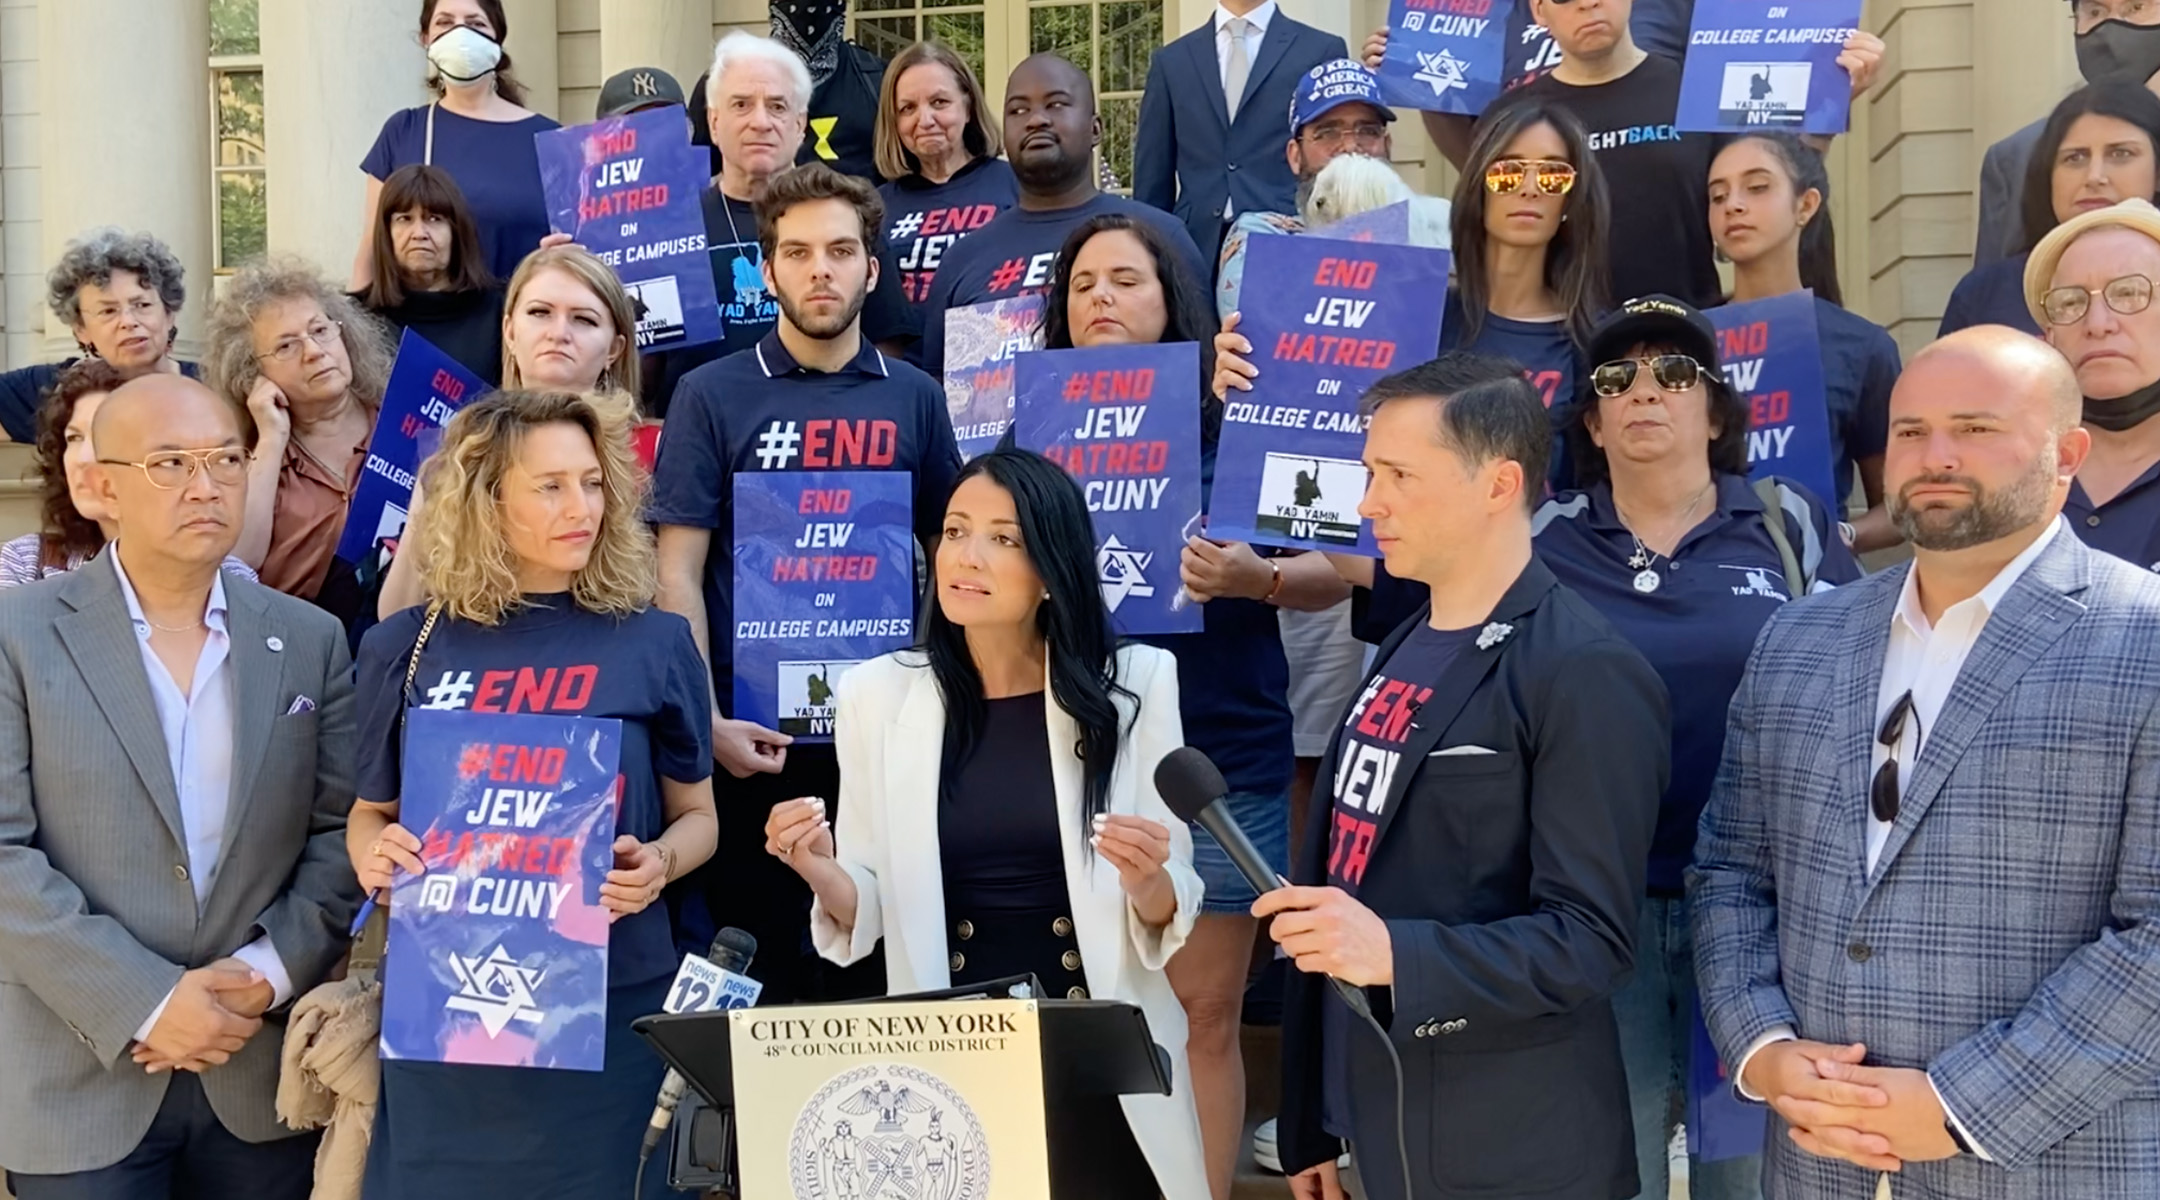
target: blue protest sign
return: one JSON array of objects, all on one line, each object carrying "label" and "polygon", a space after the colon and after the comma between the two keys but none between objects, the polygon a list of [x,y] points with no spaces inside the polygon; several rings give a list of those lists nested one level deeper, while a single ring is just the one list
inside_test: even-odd
[{"label": "blue protest sign", "polygon": [[1384,97],[1389,105],[1456,114],[1479,115],[1500,93],[1508,73],[1510,0],[1390,0],[1387,47],[1378,73]]},{"label": "blue protest sign", "polygon": [[1127,635],[1200,632],[1204,614],[1182,594],[1178,562],[1187,539],[1201,531],[1199,346],[1186,342],[1030,352],[1019,356],[1016,367],[1015,443],[1058,461],[1080,484],[1092,515],[1099,583],[1117,631]]},{"label": "blue protest sign", "polygon": [[963,457],[970,459],[995,447],[1014,418],[1014,359],[1020,352],[1036,350],[1042,345],[1041,318],[1043,299],[1038,294],[951,308],[944,315],[946,334],[943,382],[956,439]]},{"label": "blue protest sign", "polygon": [[1705,312],[1718,331],[1721,363],[1728,381],[1747,402],[1751,416],[1748,442],[1751,477],[1779,476],[1803,484],[1827,504],[1841,503],[1846,489],[1836,486],[1830,457],[1829,426],[1813,292],[1806,290],[1763,300],[1725,305]]},{"label": "blue protest sign", "polygon": [[1437,354],[1450,255],[1442,250],[1346,242],[1324,237],[1256,234],[1249,241],[1240,331],[1252,342],[1258,374],[1252,392],[1232,392],[1224,413],[1208,521],[1211,538],[1378,556],[1369,531],[1356,511],[1367,481],[1362,459],[1365,423],[1357,408],[1366,387],[1383,375],[1429,360]]},{"label": "blue protest sign", "polygon": [[1690,1005],[1691,1039],[1684,1114],[1689,1157],[1702,1162],[1723,1161],[1762,1153],[1770,1110],[1763,1106],[1740,1099],[1726,1064],[1721,1061],[1707,1031],[1699,1002]]},{"label": "blue protest sign", "polygon": [[910,472],[741,472],[734,475],[734,714],[808,743],[832,741],[835,690],[846,671],[858,663],[913,643],[913,591],[912,474]]},{"label": "blue protest sign", "polygon": [[1682,131],[1744,131],[1750,129],[1781,129],[1796,133],[1837,134],[1849,128],[1851,76],[1835,63],[1846,39],[1858,29],[1863,0],[1697,0],[1685,62],[1676,125]]},{"label": "blue protest sign", "polygon": [[409,328],[400,339],[398,353],[385,386],[383,400],[336,552],[337,557],[358,567],[382,540],[395,540],[404,529],[421,455],[417,440],[424,431],[441,429],[460,407],[489,390],[483,382]]},{"label": "blue protest sign", "polygon": [[612,865],[619,792],[620,721],[415,708],[406,714],[399,822],[421,837],[425,875],[399,877],[393,889],[385,963],[381,1053],[387,1059],[596,1071],[605,1067],[608,918],[598,891]]},{"label": "blue protest sign", "polygon": [[1339,240],[1401,245],[1410,245],[1410,201],[1399,202],[1348,216],[1307,232],[1312,235]]},{"label": "blue protest sign", "polygon": [[568,234],[616,270],[637,311],[636,344],[639,351],[650,352],[720,340],[722,333],[700,199],[711,172],[705,149],[691,146],[681,110],[670,106],[534,135],[551,229]]}]

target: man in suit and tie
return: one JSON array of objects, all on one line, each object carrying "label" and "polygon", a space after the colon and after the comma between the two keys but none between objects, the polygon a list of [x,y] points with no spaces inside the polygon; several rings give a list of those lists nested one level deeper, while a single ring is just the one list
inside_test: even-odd
[{"label": "man in suit and tie", "polygon": [[315,1138],[294,1136],[273,1113],[282,1026],[273,1013],[324,977],[339,957],[361,894],[342,845],[356,753],[349,655],[339,622],[310,605],[219,570],[239,537],[249,462],[235,411],[203,385],[177,376],[150,375],[117,389],[96,414],[94,485],[118,529],[116,540],[84,568],[9,592],[0,604],[0,1046],[0,1159],[20,1200],[189,1197],[301,1200],[310,1192]]},{"label": "man in suit and tie", "polygon": [[1299,79],[1315,65],[1348,56],[1342,37],[1309,27],[1279,12],[1277,0],[1219,0],[1210,22],[1157,51],[1150,63],[1135,136],[1133,198],[1179,216],[1207,262],[1213,263],[1227,224],[1241,211],[1295,212],[1296,180],[1283,156],[1282,127]]},{"label": "man in suit and tie", "polygon": [[1780,1118],[1765,1159],[1766,1194],[1785,1200],[1864,1196],[1891,1170],[1900,1200],[2052,1200],[2160,1195],[2160,724],[2160,580],[2071,536],[2058,514],[2090,445],[2071,368],[2043,343],[1999,326],[1956,333],[1915,356],[1894,389],[1885,476],[1891,517],[1914,548],[1913,563],[1781,609],[1762,633],[1730,711],[1728,742],[1689,880],[1703,1013],[1743,1095],[1767,1100]]},{"label": "man in suit and tie", "polygon": [[[1366,395],[1368,489],[1361,506],[1391,572],[1430,584],[1432,603],[1387,639],[1322,764],[1315,804],[1292,885],[1263,895],[1253,908],[1297,966],[1284,1011],[1284,1089],[1277,1147],[1299,1200],[1340,1200],[1335,1159],[1348,1139],[1369,1200],[1440,1200],[1453,1197],[1624,1200],[1639,1189],[1627,1088],[1612,1000],[1628,974],[1657,810],[1669,771],[1667,697],[1652,667],[1598,614],[1532,554],[1531,510],[1542,496],[1551,431],[1540,396],[1511,361],[1458,351],[1377,382]],[[1372,1024],[1326,984],[1323,974],[1359,988]]]}]

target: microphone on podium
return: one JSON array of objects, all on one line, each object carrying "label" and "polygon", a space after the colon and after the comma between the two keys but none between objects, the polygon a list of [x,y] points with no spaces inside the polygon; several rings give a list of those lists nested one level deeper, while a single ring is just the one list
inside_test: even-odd
[{"label": "microphone on podium", "polygon": [[[1230,789],[1219,770],[1203,752],[1187,745],[1171,752],[1157,764],[1153,780],[1160,796],[1175,815],[1208,831],[1256,892],[1265,893],[1289,884],[1269,867],[1223,802]],[[1350,1011],[1369,1020],[1373,1016],[1362,989],[1329,975],[1328,980]]]},{"label": "microphone on podium", "polygon": [[[706,965],[719,971],[723,985],[729,976],[751,985],[737,994],[747,994],[754,1004],[757,985],[747,979],[748,968],[758,948],[755,936],[733,926],[718,930],[706,957]],[[665,1076],[645,1133],[640,1153],[641,1163],[652,1154],[667,1133],[687,1088],[687,1081],[677,1070],[669,1069]],[[685,974],[696,963],[695,955],[686,961]],[[710,991],[698,993],[702,996],[714,995]],[[671,1000],[670,1011],[676,1007]]]}]

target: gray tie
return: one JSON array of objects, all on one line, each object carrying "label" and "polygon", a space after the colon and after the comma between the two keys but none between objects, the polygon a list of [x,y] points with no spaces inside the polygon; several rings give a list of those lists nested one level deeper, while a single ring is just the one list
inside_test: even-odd
[{"label": "gray tie", "polygon": [[1249,62],[1246,44],[1246,36],[1252,23],[1245,17],[1232,17],[1225,25],[1231,40],[1223,83],[1228,115],[1233,122],[1237,115],[1249,72]]}]

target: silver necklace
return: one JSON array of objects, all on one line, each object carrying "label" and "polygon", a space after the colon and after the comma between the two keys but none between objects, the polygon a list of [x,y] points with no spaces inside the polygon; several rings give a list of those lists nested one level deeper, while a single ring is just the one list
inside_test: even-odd
[{"label": "silver necklace", "polygon": [[[1626,562],[1628,568],[1635,571],[1633,586],[1639,593],[1647,595],[1655,592],[1661,587],[1662,577],[1653,567],[1659,555],[1650,549],[1635,530],[1615,499],[1615,509],[1630,532],[1634,548]],[[1714,478],[1696,495],[1684,511],[1679,521],[1684,535],[1697,507],[1714,486]]]},{"label": "silver necklace", "polygon": [[191,632],[202,628],[203,623],[200,619],[188,625],[177,627],[163,625],[151,620],[146,616],[143,620],[155,630],[171,633],[180,633]]}]

